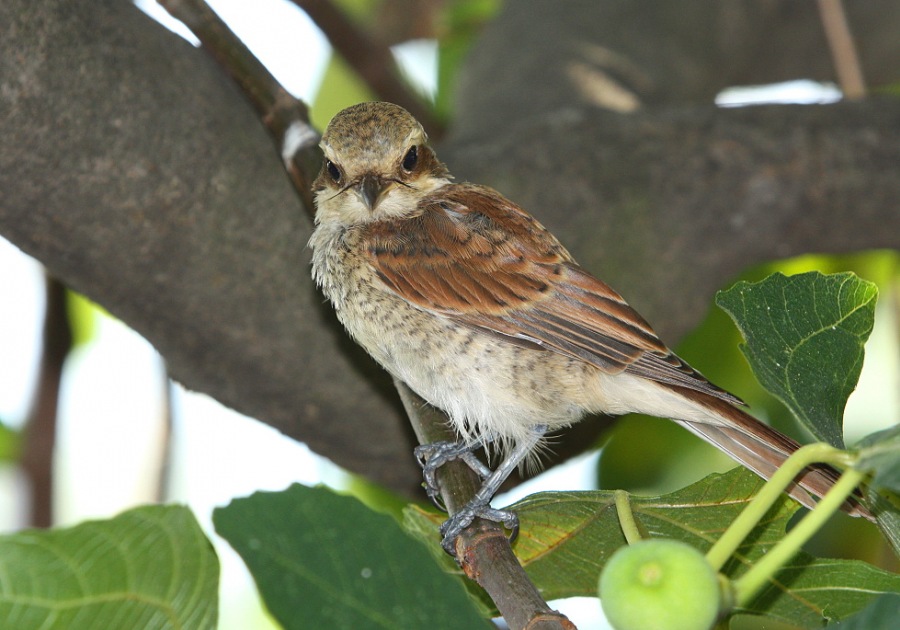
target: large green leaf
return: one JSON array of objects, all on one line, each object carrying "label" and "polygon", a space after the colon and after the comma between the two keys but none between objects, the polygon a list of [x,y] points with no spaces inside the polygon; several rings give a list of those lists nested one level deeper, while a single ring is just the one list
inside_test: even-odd
[{"label": "large green leaf", "polygon": [[88,522],[66,529],[38,531],[32,530],[0,537],[0,628],[20,630],[106,630],[122,628],[148,630],[191,630],[214,629],[217,623],[218,559],[191,512],[183,506],[146,506],[129,511],[109,520]]},{"label": "large green leaf", "polygon": [[789,277],[775,273],[759,283],[740,282],[716,295],[716,303],[732,317],[747,342],[741,348],[762,385],[787,405],[798,419],[818,438],[838,447],[843,447],[842,428],[843,411],[848,397],[856,385],[863,362],[863,346],[872,329],[877,291],[875,285],[849,273],[824,275],[816,271]]},{"label": "large green leaf", "polygon": [[342,496],[326,489],[294,485],[281,492],[259,492],[214,511],[213,519],[217,531],[237,550],[247,564],[270,611],[286,629],[331,628],[386,628],[393,629],[436,628],[488,628],[492,627],[477,610],[458,578],[442,571],[424,546],[404,533],[393,518],[371,511],[354,498]]},{"label": "large green leaf", "polygon": [[[612,553],[625,543],[615,505],[615,493],[606,491],[589,492],[556,492],[533,495],[509,507],[520,516],[521,530],[514,549],[530,577],[547,599],[595,595],[599,573]],[[900,577],[859,561],[823,560],[800,553],[774,577],[765,591],[742,612],[764,615],[807,627],[822,624],[825,619],[841,619],[863,608],[880,593],[900,590]],[[635,517],[647,536],[681,540],[705,552],[749,502],[763,482],[755,475],[741,467],[722,475],[712,475],[675,493],[651,497],[630,496],[629,501]],[[799,507],[786,496],[767,516],[726,565],[724,571],[733,578],[743,574],[750,566],[784,537],[788,521]],[[407,514],[408,520],[431,520],[439,523],[443,515],[420,512]],[[436,544],[436,534],[432,525],[430,539]]]}]

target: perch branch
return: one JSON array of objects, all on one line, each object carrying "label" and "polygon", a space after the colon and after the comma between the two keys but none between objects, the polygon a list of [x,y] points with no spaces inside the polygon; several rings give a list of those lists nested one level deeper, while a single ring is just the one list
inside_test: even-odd
[{"label": "perch branch", "polygon": [[[511,629],[574,629],[574,625],[563,615],[551,609],[541,596],[512,552],[508,539],[499,523],[476,519],[475,523],[460,535],[456,543],[457,558],[466,574],[489,594]],[[418,439],[423,444],[457,439],[443,412],[429,405],[401,381],[394,381]],[[481,484],[479,477],[463,462],[453,461],[440,468],[437,476],[443,501],[451,515],[459,510],[475,495]]]}]

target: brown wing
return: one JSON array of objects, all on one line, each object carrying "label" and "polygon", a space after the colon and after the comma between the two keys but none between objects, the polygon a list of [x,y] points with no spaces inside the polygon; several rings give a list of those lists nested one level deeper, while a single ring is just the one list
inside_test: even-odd
[{"label": "brown wing", "polygon": [[740,401],[717,388],[670,351],[658,338],[648,323],[612,289],[580,268],[553,235],[525,212],[491,189],[467,184],[445,186],[424,200],[415,216],[371,225],[363,241],[371,263],[387,286],[414,305],[445,316],[473,328],[503,336],[513,343],[528,344],[585,361],[609,373],[625,371],[664,383],[702,391],[732,403]]}]

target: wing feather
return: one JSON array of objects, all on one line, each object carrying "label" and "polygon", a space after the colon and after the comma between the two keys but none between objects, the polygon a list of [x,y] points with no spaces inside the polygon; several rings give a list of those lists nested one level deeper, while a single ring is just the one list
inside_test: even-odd
[{"label": "wing feather", "polygon": [[667,348],[644,319],[614,290],[582,269],[556,239],[532,217],[491,189],[468,184],[446,185],[422,201],[415,216],[371,224],[364,237],[369,262],[388,287],[410,303],[476,329],[588,362],[608,374],[625,371],[662,383],[704,392],[732,404],[741,401],[714,386]]}]

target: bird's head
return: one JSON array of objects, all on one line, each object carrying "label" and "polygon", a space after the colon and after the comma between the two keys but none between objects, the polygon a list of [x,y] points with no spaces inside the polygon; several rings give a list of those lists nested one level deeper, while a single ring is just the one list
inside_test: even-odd
[{"label": "bird's head", "polygon": [[317,207],[317,221],[334,221],[348,225],[408,215],[415,211],[419,200],[435,189],[448,183],[450,177],[445,167],[426,144],[426,134],[416,119],[403,108],[387,102],[368,102],[349,107],[336,114],[327,126],[320,143],[324,156],[323,166],[313,185]]}]

